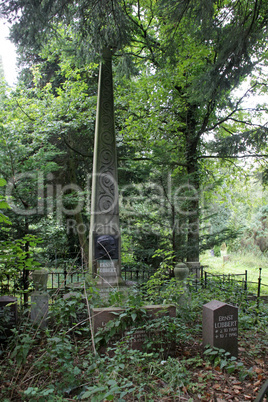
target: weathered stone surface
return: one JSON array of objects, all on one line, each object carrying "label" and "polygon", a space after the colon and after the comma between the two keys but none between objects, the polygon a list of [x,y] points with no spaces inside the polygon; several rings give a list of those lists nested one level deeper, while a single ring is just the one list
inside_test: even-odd
[{"label": "weathered stone surface", "polygon": [[34,289],[37,291],[46,291],[47,289],[48,273],[50,272],[46,269],[40,269],[33,271],[31,274],[33,281],[34,285]]},{"label": "weathered stone surface", "polygon": [[[92,314],[94,334],[96,334],[99,329],[105,328],[106,324],[111,320],[116,319],[119,314],[125,310],[123,308],[115,307],[110,307],[108,308],[95,308],[92,310]],[[134,332],[129,343],[131,348],[134,349],[142,350],[145,339],[149,337],[150,339],[158,341],[163,333],[163,331],[156,332],[152,332],[141,329]],[[163,316],[176,317],[176,307],[172,305],[148,305],[143,307],[148,313],[148,322],[152,319]],[[128,330],[117,334],[111,338],[109,342],[106,347],[102,346],[99,351],[101,353],[105,353],[107,347],[112,347],[116,342],[124,337],[129,329]],[[170,341],[170,344],[161,345],[165,350],[165,355],[175,355],[175,346],[176,346],[174,341]]]},{"label": "weathered stone surface", "polygon": [[186,279],[189,274],[189,269],[186,264],[182,263],[177,263],[174,269],[174,274],[175,278],[181,281]]},{"label": "weathered stone surface", "polygon": [[17,324],[17,298],[9,296],[3,296],[1,297],[0,298],[0,344],[5,343],[10,335],[12,334],[11,329],[15,328]]},{"label": "weathered stone surface", "polygon": [[208,344],[215,347],[223,349],[237,357],[238,353],[238,308],[228,304],[215,300],[203,305],[203,346]]},{"label": "weathered stone surface", "polygon": [[190,274],[192,274],[198,278],[199,280],[200,278],[200,266],[201,266],[200,262],[193,261],[195,262],[186,262],[186,264],[190,271]]},{"label": "weathered stone surface", "polygon": [[[89,262],[90,270],[94,277],[97,275],[99,279],[99,283],[104,286],[116,285],[122,282],[121,273],[120,237],[119,220],[118,193],[117,159],[116,154],[116,147],[114,123],[113,79],[112,76],[112,59],[110,49],[106,48],[103,52],[103,61],[100,66],[98,90],[98,98],[95,134],[94,153],[92,183],[91,212],[89,250]],[[108,264],[104,267],[104,260]]]},{"label": "weathered stone surface", "polygon": [[31,320],[32,320],[34,324],[39,325],[43,328],[46,327],[46,320],[48,312],[49,299],[49,295],[44,292],[36,291],[31,293]]}]

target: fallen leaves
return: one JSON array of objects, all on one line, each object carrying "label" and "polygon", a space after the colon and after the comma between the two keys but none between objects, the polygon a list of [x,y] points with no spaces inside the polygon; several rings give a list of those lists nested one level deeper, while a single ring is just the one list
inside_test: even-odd
[{"label": "fallen leaves", "polygon": [[259,367],[255,366],[253,366],[252,371],[253,371],[258,374],[262,374],[263,373],[263,369]]},{"label": "fallen leaves", "polygon": [[260,385],[261,384],[261,380],[259,379],[258,381],[254,382],[253,386],[255,387]]},{"label": "fallen leaves", "polygon": [[233,389],[240,390],[244,389],[240,386],[236,385],[235,385],[234,384]]},{"label": "fallen leaves", "polygon": [[[191,387],[187,387],[188,395],[195,401],[216,402],[241,402],[254,401],[258,392],[261,388],[266,377],[268,377],[268,365],[264,355],[267,353],[266,346],[258,349],[258,354],[252,352],[253,346],[256,342],[256,334],[249,336],[243,340],[243,347],[239,348],[239,352],[238,361],[243,363],[244,367],[229,374],[224,369],[220,369],[220,365],[215,367],[209,362],[204,361],[201,366],[193,366],[189,365],[188,369],[191,374],[194,382],[196,380],[195,386],[191,389]],[[192,356],[196,355],[188,346],[186,354]],[[186,357],[182,350],[182,355]],[[261,339],[257,340],[261,343]],[[194,352],[197,352],[196,347]],[[203,389],[201,393],[202,386]]]},{"label": "fallen leaves", "polygon": [[256,363],[260,366],[264,366],[265,364],[264,359],[258,358],[254,360],[256,361]]}]

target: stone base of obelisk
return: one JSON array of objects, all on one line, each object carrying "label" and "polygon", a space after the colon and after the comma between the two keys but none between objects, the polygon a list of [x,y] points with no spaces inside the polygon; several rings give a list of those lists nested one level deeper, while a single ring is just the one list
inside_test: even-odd
[{"label": "stone base of obelisk", "polygon": [[129,291],[129,288],[125,285],[123,285],[117,288],[111,287],[99,287],[99,291],[100,297],[104,304],[105,305],[107,306],[107,302],[108,302],[112,294],[112,293],[116,291],[121,293],[122,295],[120,298],[121,301],[126,299]]},{"label": "stone base of obelisk", "polygon": [[104,303],[106,306],[112,293],[118,292],[122,293],[122,299],[127,298],[127,296],[129,292],[129,288],[133,286],[136,283],[129,281],[124,281],[121,277],[119,278],[104,277],[100,278],[96,281],[97,278],[93,279],[91,275],[87,278],[87,286],[91,285],[92,286],[93,281],[96,288],[98,288],[100,297],[101,299]]},{"label": "stone base of obelisk", "polygon": [[115,292],[119,292],[122,293],[122,298],[127,297],[128,291],[129,291],[129,287],[132,286],[132,282],[130,285],[129,281],[125,282],[121,277],[102,276],[100,277],[99,275],[97,282],[97,287],[99,290],[100,296],[103,301],[106,302],[108,301],[111,294]]}]

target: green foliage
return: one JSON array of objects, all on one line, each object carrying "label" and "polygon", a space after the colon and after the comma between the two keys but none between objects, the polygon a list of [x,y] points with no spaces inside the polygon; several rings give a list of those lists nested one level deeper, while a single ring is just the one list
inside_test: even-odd
[{"label": "green foliage", "polygon": [[179,360],[168,357],[167,361],[162,361],[159,365],[159,362],[153,362],[150,366],[151,373],[158,376],[160,378],[168,385],[170,392],[174,392],[174,396],[181,396],[180,388],[181,389],[190,385],[191,383],[191,379],[188,374],[187,368],[185,367],[184,362],[180,362]]},{"label": "green foliage", "polygon": [[[31,290],[29,278],[29,273],[34,270],[39,269],[41,264],[37,261],[36,252],[38,245],[42,243],[42,240],[34,235],[27,234],[23,238],[12,241],[0,241],[0,280],[3,287],[0,290],[1,293],[9,292],[7,293],[13,292],[17,294],[22,294],[26,295]],[[5,285],[9,282],[8,290],[7,291]],[[11,288],[14,283],[14,289]]]},{"label": "green foliage", "polygon": [[265,333],[267,328],[268,322],[268,308],[266,304],[262,303],[254,302],[247,306],[243,313],[240,314],[239,319],[239,328],[243,329],[244,330],[249,330],[255,327],[258,331],[261,331]]},{"label": "green foliage", "polygon": [[145,309],[141,307],[133,306],[125,308],[123,312],[118,312],[120,313],[112,312],[115,316],[115,320],[110,320],[104,328],[99,330],[96,335],[95,340],[96,345],[98,346],[103,344],[107,344],[112,337],[117,334],[121,334],[128,328],[130,328],[139,324],[145,320],[147,315]]},{"label": "green foliage", "polygon": [[32,338],[32,334],[24,334],[26,333],[20,334],[15,331],[14,335],[15,335],[17,344],[14,349],[11,355],[11,358],[14,358],[19,366],[24,364],[26,361],[28,354],[32,347],[34,343],[34,339]]},{"label": "green foliage", "polygon": [[[43,172],[45,184],[50,186],[49,173],[55,174],[53,184],[77,183],[84,191],[91,168],[97,85],[97,64],[100,60],[103,46],[111,46],[114,52],[116,129],[118,133],[119,183],[130,185],[125,192],[129,200],[120,210],[122,226],[131,249],[128,253],[128,262],[156,268],[163,260],[152,258],[161,243],[166,240],[164,251],[172,250],[175,259],[197,260],[198,252],[238,233],[229,229],[236,226],[229,222],[230,208],[225,204],[220,208],[209,208],[206,212],[200,210],[202,197],[211,202],[211,190],[208,185],[212,185],[220,163],[210,162],[215,158],[235,158],[250,152],[265,153],[267,130],[254,122],[264,112],[260,106],[246,114],[242,109],[242,103],[232,91],[251,74],[257,79],[250,89],[253,93],[266,92],[264,79],[259,80],[255,58],[263,59],[266,44],[263,40],[266,7],[258,0],[255,6],[242,2],[204,6],[203,1],[189,2],[181,10],[181,3],[161,1],[161,3],[142,1],[135,8],[131,1],[113,3],[112,1],[69,4],[24,6],[23,18],[19,10],[23,5],[8,1],[0,7],[4,16],[15,19],[11,35],[19,47],[22,59],[29,67],[17,89],[5,97],[1,112],[1,172],[8,181],[13,175],[33,171]],[[69,235],[56,229],[65,225],[65,217],[59,216],[51,218],[53,206],[48,199],[49,209],[31,217],[28,230],[37,232],[49,243],[51,232],[61,236],[56,245],[71,249],[79,243],[87,258],[87,233]],[[11,199],[13,204],[23,210],[39,206],[36,195],[37,177],[18,180]],[[10,237],[20,238],[25,226],[24,218],[13,216],[16,234],[9,232]],[[64,194],[65,206],[72,207],[78,202],[75,194]],[[75,218],[77,224],[83,225],[88,219],[88,211],[84,208]],[[265,229],[256,241],[265,250]],[[191,191],[180,188],[186,184],[194,189],[198,199],[191,198]],[[220,238],[216,229],[225,226]],[[50,256],[53,244],[47,244]],[[214,216],[206,226],[209,214]]]},{"label": "green foliage", "polygon": [[[11,223],[8,217],[1,212],[4,209],[8,209],[9,207],[8,203],[6,202],[4,197],[0,194],[0,224],[11,224]],[[0,187],[2,187],[6,185],[7,184],[5,179],[1,178],[0,179]]]},{"label": "green foliage", "polygon": [[82,394],[81,399],[85,399],[90,398],[91,401],[96,402],[100,402],[106,400],[111,401],[115,399],[119,401],[124,401],[123,397],[133,392],[134,390],[132,382],[123,379],[118,383],[115,379],[110,379],[102,386],[100,385],[96,386],[88,387],[86,391]]},{"label": "green foliage", "polygon": [[[1,13],[14,21],[11,35],[18,45],[21,61],[27,65],[15,90],[7,92],[4,83],[1,87],[0,123],[0,223],[2,229],[0,251],[0,279],[6,275],[16,279],[21,271],[25,273],[37,268],[35,257],[43,238],[42,264],[53,259],[55,248],[62,250],[65,257],[80,245],[87,258],[87,229],[82,233],[66,233],[66,219],[61,210],[75,208],[80,197],[89,198],[88,176],[91,172],[97,87],[97,66],[104,46],[112,47],[115,76],[115,120],[119,160],[119,183],[123,186],[121,215],[123,252],[122,263],[137,269],[159,268],[157,272],[141,290],[137,288],[126,298],[121,291],[112,291],[106,304],[126,307],[95,338],[96,346],[127,330],[125,336],[112,350],[114,357],[93,355],[88,313],[83,296],[77,293],[68,299],[56,299],[50,307],[48,328],[32,330],[30,325],[16,330],[2,364],[21,383],[15,388],[13,379],[9,390],[3,391],[11,399],[60,401],[68,399],[117,400],[128,398],[155,400],[167,397],[180,398],[182,392],[201,392],[202,388],[189,374],[188,365],[198,366],[204,363],[200,353],[188,359],[169,358],[163,362],[164,343],[174,340],[183,347],[202,335],[200,319],[203,304],[214,298],[238,305],[240,330],[263,334],[267,323],[267,311],[261,304],[249,303],[244,292],[237,285],[213,281],[207,290],[192,282],[182,283],[170,278],[176,261],[198,259],[199,250],[215,247],[215,255],[221,243],[226,240],[229,250],[245,247],[261,253],[267,253],[267,209],[263,202],[266,192],[258,198],[254,180],[249,180],[252,171],[259,173],[267,170],[262,156],[267,154],[267,129],[260,121],[265,115],[263,106],[259,105],[248,113],[234,91],[248,76],[251,94],[267,93],[266,77],[261,77],[258,62],[266,65],[267,44],[262,36],[267,24],[267,6],[261,1],[220,2],[163,0],[159,2],[142,0],[135,4],[131,1],[47,2],[31,3],[7,1],[1,5]],[[177,319],[162,318],[146,321],[145,303],[172,304],[179,306]],[[240,363],[229,359],[225,352],[212,349],[204,355],[228,373],[247,375]],[[144,345],[146,351],[132,351],[128,345],[137,329],[161,334],[157,340],[149,336]],[[96,285],[87,288],[89,307],[101,305]],[[81,225],[90,220],[85,202],[74,221]],[[70,182],[82,188],[80,195],[67,191],[61,196],[61,189]],[[240,157],[256,155],[253,164],[245,167],[239,161]],[[4,189],[9,196],[7,201],[4,197]],[[32,363],[31,352],[37,357]],[[61,201],[63,209],[56,209]]]},{"label": "green foliage", "polygon": [[170,304],[181,305],[186,289],[184,281],[179,281],[174,278],[169,279],[168,273],[158,270],[147,282],[144,286],[145,296],[148,301],[161,304]]},{"label": "green foliage", "polygon": [[239,377],[241,381],[246,380],[244,379],[248,376],[252,377],[253,375],[252,371],[248,370],[246,370],[243,363],[238,361],[236,357],[232,356],[231,355],[230,353],[225,351],[224,349],[220,349],[215,347],[211,348],[212,347],[207,346],[204,352],[204,354],[208,359],[215,367],[219,366],[220,370],[225,371],[229,374],[231,374],[237,370],[238,372],[239,370]]},{"label": "green foliage", "polygon": [[56,400],[52,397],[51,399],[51,393],[52,395],[55,391],[54,387],[52,386],[51,386],[46,389],[40,391],[38,387],[29,387],[24,393],[25,396],[29,402],[34,402],[38,397],[38,401],[43,402],[47,401],[52,402],[50,401]]},{"label": "green foliage", "polygon": [[[64,297],[65,298],[58,297],[54,300],[49,310],[48,319],[50,320],[51,324],[64,330],[68,333],[72,334],[75,337],[84,336],[90,332],[89,317],[87,309],[87,305],[85,295],[81,292],[75,291],[77,292],[71,292]],[[93,284],[87,288],[87,301],[90,308],[95,307],[100,303],[100,299],[99,290]]]},{"label": "green foliage", "polygon": [[[98,383],[90,387],[86,392],[82,394],[82,399],[87,397],[96,398],[91,400],[99,401],[103,400],[105,394],[111,400],[119,400],[125,395],[132,396],[141,399],[145,396],[149,399],[163,395],[158,388],[158,381],[165,383],[167,389],[163,392],[170,393],[174,396],[181,396],[180,388],[191,383],[186,367],[177,360],[172,358],[160,362],[156,353],[148,353],[129,349],[125,343],[120,343],[114,352],[114,356],[109,358],[105,357],[102,359],[98,358],[92,366],[87,370],[91,375],[98,372]],[[112,395],[112,388],[114,393]]]},{"label": "green foliage", "polygon": [[[14,242],[7,241],[7,242],[2,241],[0,244],[1,246],[0,250],[1,250],[0,264],[5,267],[2,272],[8,275],[14,275],[24,269],[31,270],[38,269],[40,263],[34,259],[34,251],[37,245],[41,244],[42,240],[33,235],[26,235],[21,239],[19,239]],[[29,245],[30,249],[26,251],[26,244]]]},{"label": "green foliage", "polygon": [[[194,286],[189,288],[190,296],[177,310],[179,316],[175,318],[163,316],[148,320],[144,304],[148,302],[148,296],[144,290],[140,293],[137,288],[124,302],[126,308],[121,312],[95,336],[95,347],[104,341],[109,341],[117,333],[121,337],[104,355],[94,354],[92,350],[91,336],[87,319],[85,329],[80,314],[87,318],[86,308],[81,294],[77,293],[65,300],[60,298],[51,303],[47,329],[34,329],[30,322],[26,324],[26,312],[20,327],[14,331],[7,350],[2,353],[2,375],[11,372],[17,379],[12,386],[4,391],[3,396],[9,398],[12,392],[19,399],[33,401],[37,400],[50,402],[80,399],[84,400],[101,401],[105,399],[118,401],[133,398],[155,400],[167,397],[182,397],[187,389],[189,396],[202,395],[204,384],[193,375],[200,369],[204,375],[204,365],[206,369],[206,376],[202,377],[203,381],[213,378],[213,371],[209,369],[208,362],[227,375],[236,376],[241,381],[252,377],[253,373],[240,361],[232,357],[224,350],[208,347],[203,355],[200,348],[202,307],[204,303],[220,295],[217,282],[209,289],[199,288],[196,293]],[[239,329],[242,339],[248,336],[264,338],[267,324],[267,308],[260,303],[257,310],[256,303],[242,302],[242,295],[239,313]],[[176,287],[177,281],[171,280],[159,285],[161,290],[155,289],[155,301],[150,294],[150,303],[160,302],[159,293],[169,302],[176,302],[182,291]],[[130,346],[136,331],[145,331],[144,351],[132,350]],[[96,294],[97,289],[93,285],[87,290],[90,306],[98,306],[99,300]],[[167,356],[168,344],[176,342],[176,351],[182,351],[183,355],[173,357]],[[250,352],[254,359],[263,354],[264,340],[260,346]],[[219,300],[230,301],[228,293],[222,292]],[[122,300],[115,294],[110,297],[120,304]],[[194,351],[188,356],[187,352],[190,345]],[[23,373],[21,383],[18,373]]]}]

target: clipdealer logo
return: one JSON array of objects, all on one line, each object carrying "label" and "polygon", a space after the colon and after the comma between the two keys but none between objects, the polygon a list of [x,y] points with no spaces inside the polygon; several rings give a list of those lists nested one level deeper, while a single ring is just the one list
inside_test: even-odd
[{"label": "clipdealer logo", "polygon": [[[67,232],[80,233],[85,233],[89,231],[89,223],[77,223],[75,216],[84,211],[90,216],[90,200],[92,175],[89,175],[84,189],[73,183],[63,185],[57,183],[52,173],[45,174],[40,172],[28,172],[16,174],[7,181],[5,193],[7,202],[14,213],[25,216],[43,215],[50,215],[55,217],[59,223],[66,222],[66,228]],[[185,217],[184,221],[176,219],[173,224],[176,232],[184,233],[189,230],[189,224],[185,223],[188,217],[196,215],[196,211],[188,207],[190,203],[195,202],[202,203],[202,193],[189,184],[183,184],[177,187],[173,186],[171,174],[169,174],[167,180],[165,188],[157,183],[153,182],[133,183],[120,187],[114,192],[115,196],[114,202],[110,208],[112,212],[114,206],[118,201],[120,214],[124,217],[124,222],[121,227],[126,229],[133,228],[133,223],[137,216],[144,217],[151,213],[158,216],[175,214],[178,216]],[[144,225],[138,229],[149,233],[153,231],[159,232],[161,222],[157,225]],[[118,185],[111,176],[113,187]],[[192,231],[198,230],[193,224]],[[99,214],[103,213],[101,210],[94,213]],[[106,210],[104,213],[110,212]]]}]

